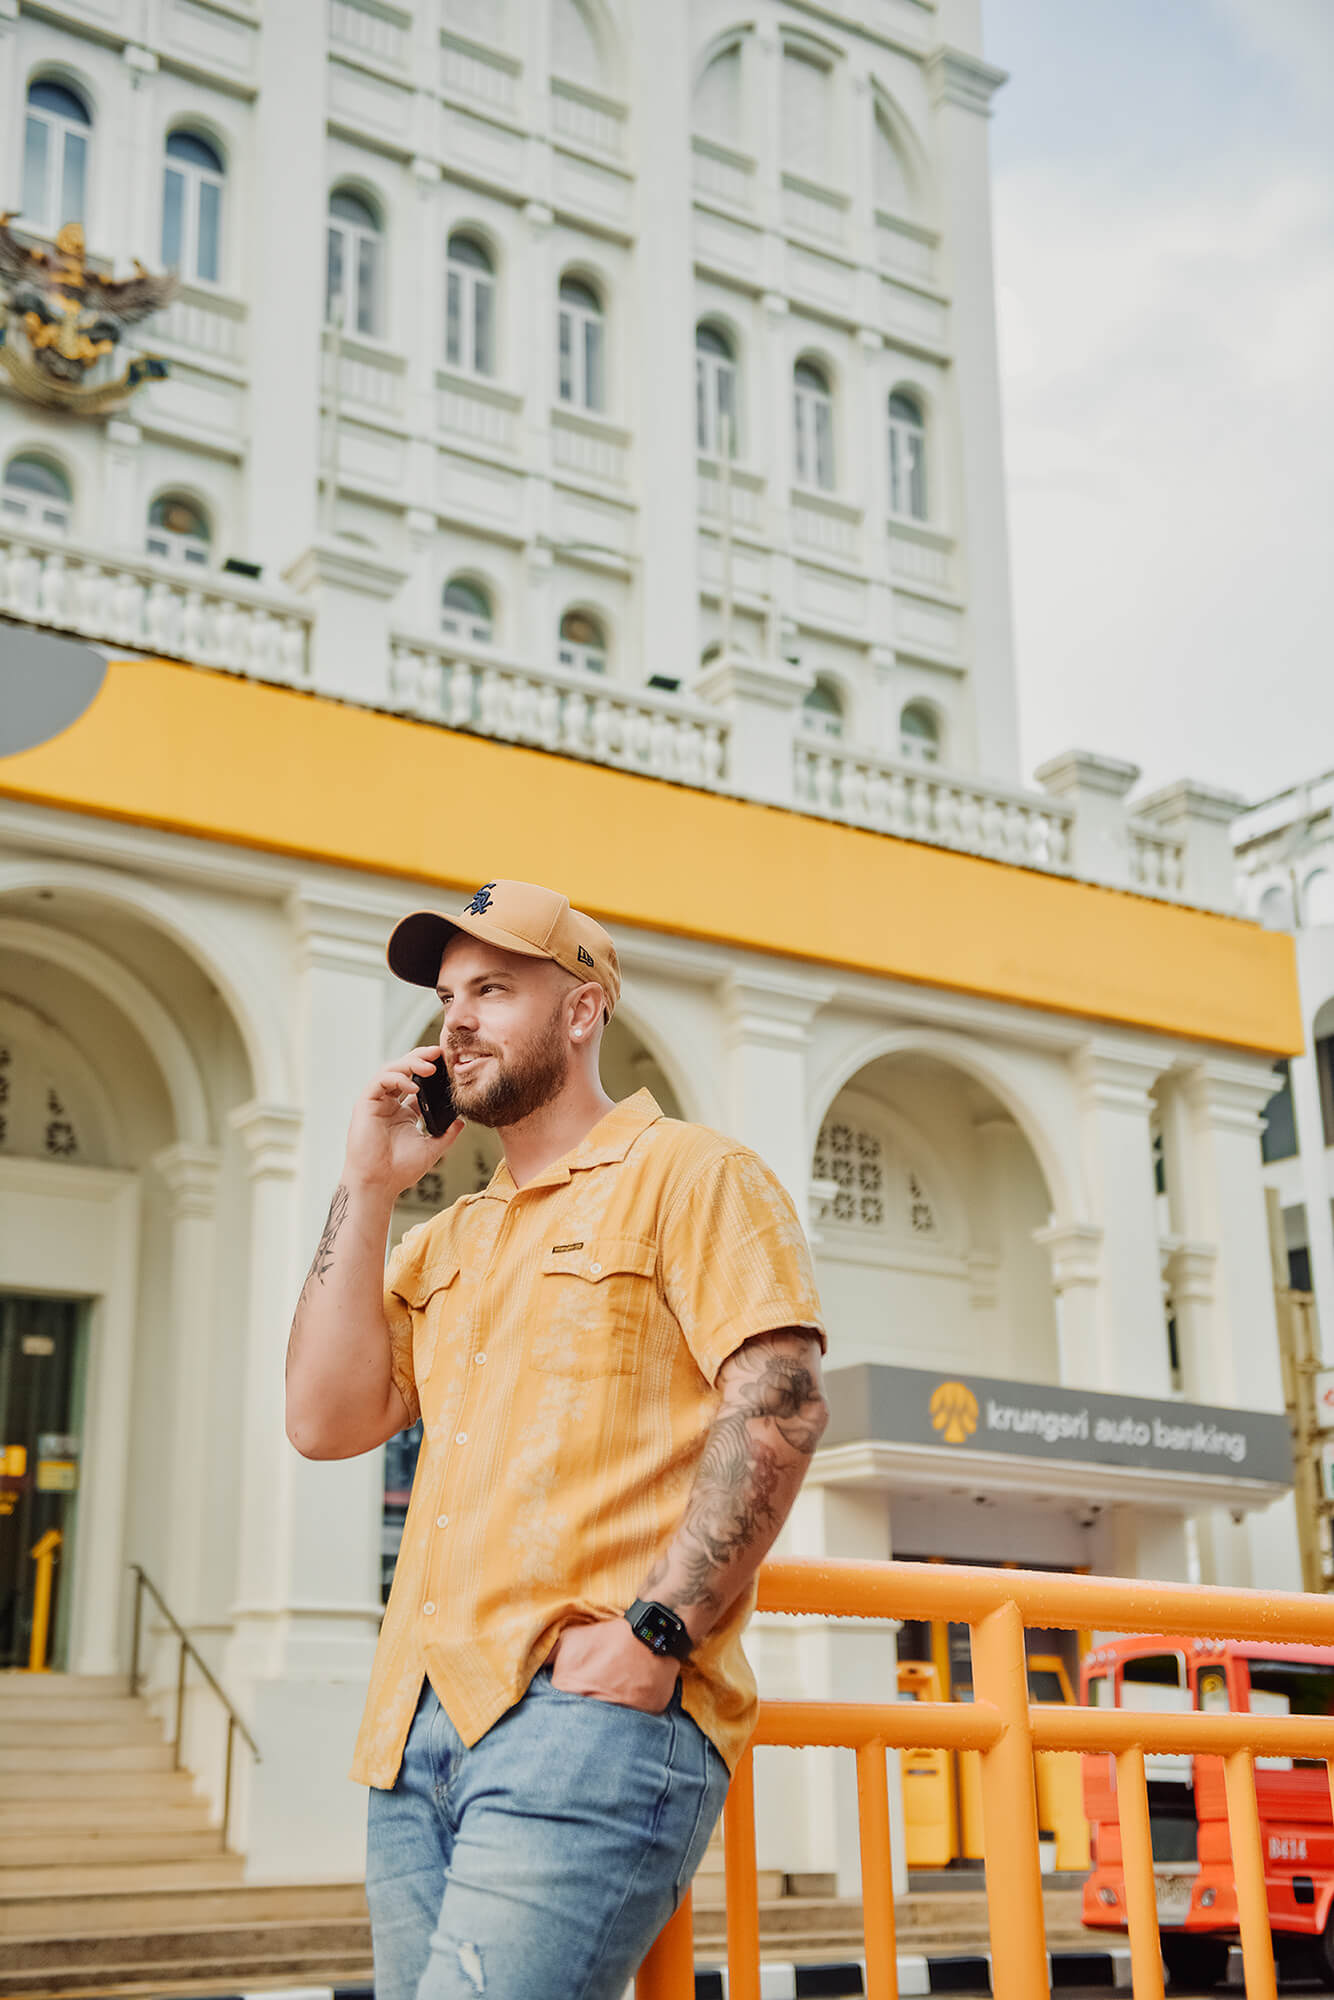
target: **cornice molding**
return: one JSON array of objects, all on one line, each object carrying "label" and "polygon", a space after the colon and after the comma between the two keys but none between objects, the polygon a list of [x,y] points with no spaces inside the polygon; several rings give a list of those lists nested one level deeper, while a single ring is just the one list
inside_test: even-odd
[{"label": "cornice molding", "polygon": [[1008,73],[958,49],[942,45],[931,52],[925,60],[924,69],[932,106],[945,102],[990,117],[992,96],[1008,81]]},{"label": "cornice molding", "polygon": [[221,1156],[216,1148],[178,1143],[162,1150],[153,1157],[152,1166],[170,1191],[172,1217],[210,1218],[214,1215]]},{"label": "cornice molding", "polygon": [[229,1115],[228,1122],[243,1138],[249,1157],[249,1170],[251,1181],[275,1178],[294,1178],[297,1167],[299,1144],[303,1121],[301,1112],[294,1108],[252,1100],[234,1109]]}]

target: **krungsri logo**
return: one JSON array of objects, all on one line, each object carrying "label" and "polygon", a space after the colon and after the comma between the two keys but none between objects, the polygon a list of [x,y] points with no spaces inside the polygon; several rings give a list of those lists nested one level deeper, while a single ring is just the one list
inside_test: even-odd
[{"label": "krungsri logo", "polygon": [[965,1384],[955,1381],[947,1381],[940,1384],[932,1394],[929,1406],[933,1428],[943,1433],[943,1442],[954,1444],[966,1443],[977,1427],[979,1407],[976,1397]]}]

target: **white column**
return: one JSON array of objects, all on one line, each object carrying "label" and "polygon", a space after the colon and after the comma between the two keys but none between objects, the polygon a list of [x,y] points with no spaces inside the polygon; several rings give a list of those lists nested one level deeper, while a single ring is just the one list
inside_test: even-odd
[{"label": "white column", "polygon": [[[860,1853],[855,1767],[851,1753],[809,1749],[757,1758],[757,1844],[761,1866],[796,1872],[835,1872],[838,1896],[860,1895]],[[796,1697],[807,1700],[889,1702],[897,1698],[897,1624],[881,1619],[803,1619],[795,1635]],[[818,1459],[793,1508],[779,1545],[783,1556],[888,1561],[892,1555],[889,1498],[882,1490],[837,1487],[821,1483]],[[889,1754],[891,1833],[895,1895],[906,1894],[907,1882],[899,1759]],[[793,1861],[795,1827],[804,1831],[808,1845],[800,1871]],[[785,1773],[790,1760],[801,1774],[797,1784]]]},{"label": "white column", "polygon": [[1159,1064],[1092,1040],[1078,1054],[1074,1066],[1080,1089],[1081,1145],[1094,1222],[1102,1229],[1093,1379],[1087,1386],[1151,1398],[1170,1394],[1170,1367],[1161,1289],[1160,1256],[1150,1125],[1151,1092]]},{"label": "white column", "polygon": [[[1216,1247],[1215,1296],[1208,1356],[1209,1378],[1217,1387],[1212,1400],[1246,1409],[1282,1411],[1284,1404],[1277,1340],[1275,1303],[1259,1144],[1262,1110],[1273,1090],[1273,1074],[1265,1062],[1219,1059],[1203,1062],[1186,1073],[1183,1085],[1191,1126],[1191,1173],[1200,1207],[1201,1234]],[[1300,1589],[1302,1581],[1291,1497],[1245,1520],[1245,1536],[1254,1580],[1275,1589]],[[1213,1568],[1240,1568],[1234,1536],[1217,1519],[1212,1525],[1212,1539],[1223,1544],[1209,1559]],[[1219,1581],[1250,1582],[1250,1576],[1232,1574]],[[1209,1528],[1202,1523],[1202,1542],[1211,1538]]]},{"label": "white column", "polygon": [[152,1163],[169,1190],[172,1228],[171,1271],[169,1424],[166,1433],[170,1451],[169,1498],[163,1585],[166,1601],[187,1629],[202,1617],[202,1554],[209,1436],[211,1432],[210,1357],[215,1331],[213,1314],[219,1156],[215,1148],[176,1144],[159,1153]]},{"label": "white column", "polygon": [[160,231],[162,160],[152,149],[166,142],[158,129],[157,98],[158,57],[152,50],[131,41],[121,52],[123,71],[117,80],[119,103],[103,107],[101,118],[103,130],[118,130],[122,163],[121,196],[107,249],[120,262],[137,258],[154,270],[160,267],[161,248]]},{"label": "white column", "polygon": [[102,515],[98,539],[110,549],[143,553],[145,543],[147,495],[142,491],[139,473],[139,450],[143,439],[139,425],[126,418],[112,416],[106,424],[102,471]]},{"label": "white column", "polygon": [[1165,1267],[1176,1321],[1184,1393],[1189,1398],[1206,1403],[1217,1399],[1218,1387],[1211,1362],[1216,1250],[1209,1238],[1210,1214],[1195,1166],[1192,1115],[1181,1075],[1171,1074],[1161,1079],[1157,1088],[1162,1130],[1164,1175],[1172,1240]]},{"label": "white column", "polygon": [[[536,667],[555,663],[557,650],[555,586],[551,548],[555,533],[551,462],[552,453],[551,412],[557,391],[556,363],[557,275],[551,232],[554,212],[542,202],[528,202],[523,211],[526,234],[524,311],[515,374],[523,389],[526,434],[525,523],[528,542],[525,587],[522,593],[515,649]],[[549,168],[549,149],[543,144],[539,157]]]},{"label": "white column", "polygon": [[987,125],[991,95],[1004,79],[1002,73],[956,48],[940,47],[927,59],[926,72],[933,105],[934,159],[938,181],[946,283],[951,296],[950,333],[956,391],[953,491],[958,495],[971,661],[972,692],[980,767],[986,775],[1013,782],[1020,780],[1007,525],[996,336]]},{"label": "white column", "polygon": [[832,989],[793,979],[748,973],[729,975],[722,990],[728,1082],[728,1131],[760,1154],[791,1194],[803,1227],[808,1227],[811,1168],[815,1135],[808,1123],[806,1061],[811,1023],[818,1010],[832,998]]},{"label": "white column", "polygon": [[1103,1230],[1089,1223],[1055,1223],[1034,1232],[1034,1240],[1049,1250],[1055,1296],[1060,1364],[1060,1382],[1063,1387],[1092,1390],[1099,1387],[1099,1291]]},{"label": "white column", "polygon": [[1327,1365],[1334,1361],[1334,1237],[1322,1107],[1314,1051],[1312,1025],[1309,1020],[1304,1024],[1309,1043],[1305,1052],[1291,1060],[1290,1072],[1312,1280],[1321,1353]]},{"label": "white column", "polygon": [[[266,11],[259,38],[252,211],[250,229],[252,273],[249,347],[257,362],[251,378],[245,546],[265,553],[266,576],[280,575],[315,538],[320,464],[321,338],[324,308],[327,201],[326,78],[326,0],[284,0]],[[387,256],[401,254],[402,245],[386,242]]]},{"label": "white column", "polygon": [[682,418],[690,407],[694,364],[691,133],[691,43],[674,8],[656,0],[636,0],[630,41],[635,71],[639,171],[637,184],[639,229],[634,261],[636,292],[635,376],[640,387],[636,447],[640,470],[639,656],[643,680],[660,673],[689,683],[699,659],[697,616],[696,444],[693,423]]},{"label": "white column", "polygon": [[1081,751],[1070,751],[1044,762],[1034,774],[1044,789],[1074,808],[1070,860],[1074,872],[1085,879],[1111,886],[1129,887],[1131,882],[1130,845],[1125,798],[1140,776],[1138,765]]}]

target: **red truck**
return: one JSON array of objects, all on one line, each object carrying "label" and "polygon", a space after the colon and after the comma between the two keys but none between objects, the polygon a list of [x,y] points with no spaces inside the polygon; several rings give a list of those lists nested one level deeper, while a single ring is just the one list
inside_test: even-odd
[{"label": "red truck", "polygon": [[[1334,1648],[1154,1636],[1118,1638],[1087,1653],[1081,1665],[1081,1701],[1088,1706],[1160,1712],[1201,1712],[1334,1717]],[[1171,1983],[1208,1989],[1225,1978],[1229,1947],[1239,1936],[1236,1891],[1231,1865],[1222,1761],[1218,1757],[1149,1755],[1146,1768],[1161,1947]],[[1334,1987],[1334,1835],[1329,1774],[1321,1759],[1257,1757],[1255,1767],[1271,1929],[1278,1961],[1314,1961],[1326,1984]],[[1083,1805],[1090,1824],[1093,1867],[1083,1892],[1083,1921],[1087,1926],[1125,1931],[1127,1923],[1114,1759],[1107,1753],[1083,1754]]]}]

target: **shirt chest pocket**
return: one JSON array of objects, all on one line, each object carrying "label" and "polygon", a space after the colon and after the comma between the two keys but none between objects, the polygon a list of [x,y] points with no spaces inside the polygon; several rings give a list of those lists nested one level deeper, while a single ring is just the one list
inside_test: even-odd
[{"label": "shirt chest pocket", "polygon": [[457,1308],[460,1264],[457,1258],[448,1258],[420,1273],[405,1296],[413,1311],[413,1370],[419,1392],[431,1373],[441,1335]]},{"label": "shirt chest pocket", "polygon": [[555,1244],[546,1250],[538,1283],[529,1357],[534,1370],[586,1378],[635,1372],[638,1368],[658,1303],[656,1244],[639,1239],[601,1237]]}]

